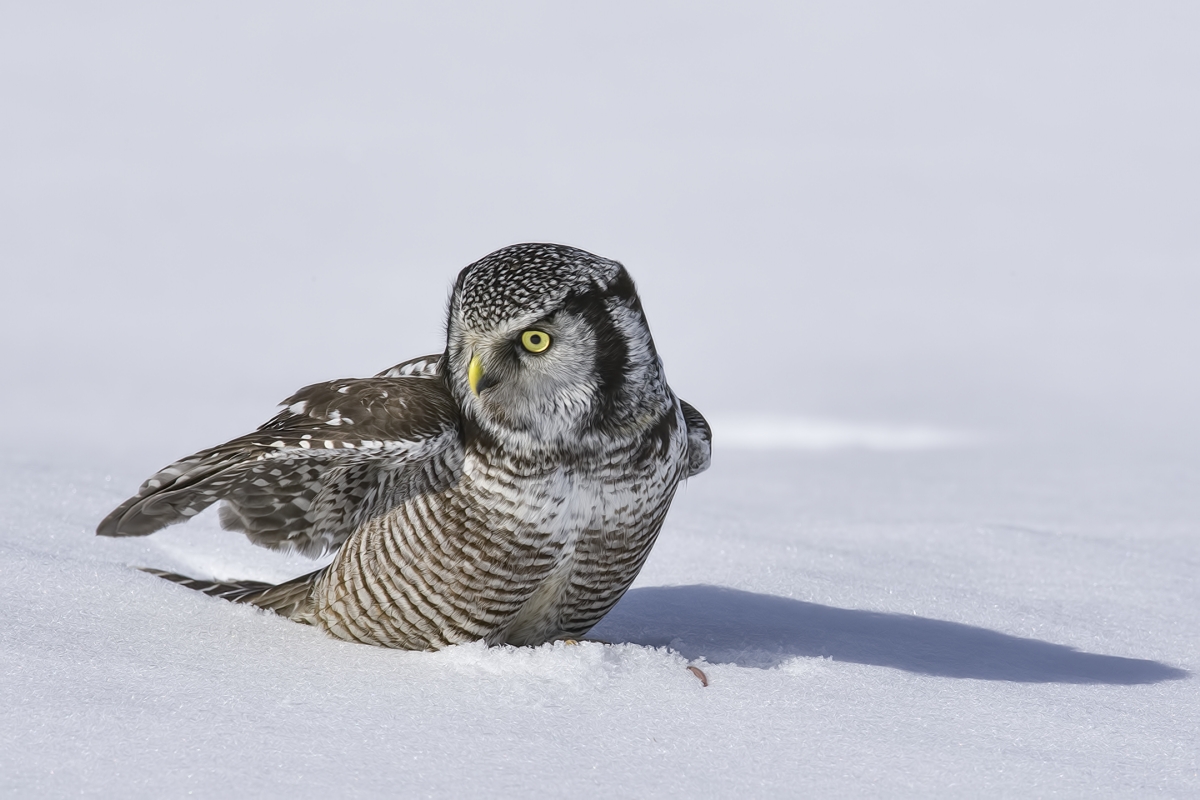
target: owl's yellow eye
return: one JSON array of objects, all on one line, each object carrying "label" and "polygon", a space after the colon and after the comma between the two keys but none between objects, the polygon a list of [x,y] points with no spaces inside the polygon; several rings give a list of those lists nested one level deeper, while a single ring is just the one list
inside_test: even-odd
[{"label": "owl's yellow eye", "polygon": [[541,353],[545,351],[549,348],[551,342],[549,334],[538,330],[526,330],[521,337],[521,342],[525,349],[532,353]]}]

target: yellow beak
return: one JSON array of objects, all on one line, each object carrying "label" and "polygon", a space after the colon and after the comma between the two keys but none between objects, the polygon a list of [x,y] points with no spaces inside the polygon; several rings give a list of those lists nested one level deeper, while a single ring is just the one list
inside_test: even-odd
[{"label": "yellow beak", "polygon": [[483,366],[479,355],[474,355],[469,363],[468,372],[468,379],[471,390],[478,397],[478,392],[477,387],[483,375]]}]

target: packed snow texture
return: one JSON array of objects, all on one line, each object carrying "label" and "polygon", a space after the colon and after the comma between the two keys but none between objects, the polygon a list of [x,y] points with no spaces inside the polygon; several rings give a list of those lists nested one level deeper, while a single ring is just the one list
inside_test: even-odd
[{"label": "packed snow texture", "polygon": [[[713,470],[684,486],[659,544],[638,583],[592,634],[605,642],[517,649],[464,646],[433,654],[397,652],[344,643],[263,612],[211,599],[129,568],[147,564],[204,575],[279,578],[300,573],[309,563],[286,564],[218,529],[212,514],[148,539],[95,541],[89,528],[137,479],[128,466],[109,480],[85,465],[5,464],[3,659],[7,702],[0,711],[4,788],[11,795],[183,795],[607,795],[1146,795],[1187,796],[1196,792],[1200,705],[1191,671],[1200,663],[1196,529],[1200,503],[1185,491],[1200,475],[1171,463],[1112,469],[989,451],[763,452],[722,449]],[[707,689],[685,667],[691,663],[708,673]]]},{"label": "packed snow texture", "polygon": [[[0,198],[6,311],[0,317],[0,414],[9,423],[0,464],[0,795],[17,797],[690,796],[1200,796],[1200,313],[1200,91],[1200,11],[1193,3],[815,4],[356,4],[289,3],[11,4],[0,12]],[[462,646],[435,653],[396,652],[341,642],[261,611],[212,599],[134,569],[146,565],[206,577],[281,580],[315,568],[312,561],[256,549],[206,514],[145,539],[96,539],[95,524],[158,467],[265,422],[275,402],[305,383],[372,372],[440,348],[445,297],[456,270],[497,247],[519,240],[563,241],[625,262],[637,282],[673,387],[713,421],[713,468],[682,486],[646,570],[587,642],[528,648]]]}]

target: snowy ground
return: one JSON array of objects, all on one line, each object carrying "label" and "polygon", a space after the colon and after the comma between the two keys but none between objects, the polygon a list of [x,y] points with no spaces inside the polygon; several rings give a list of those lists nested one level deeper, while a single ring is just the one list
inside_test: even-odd
[{"label": "snowy ground", "polygon": [[[14,796],[85,794],[226,796],[435,795],[887,795],[1194,796],[1200,789],[1200,694],[1192,672],[1200,667],[1199,498],[1181,490],[1200,479],[1198,464],[1144,457],[1117,465],[1000,448],[879,452],[863,450],[763,452],[718,449],[714,468],[685,487],[642,578],[594,634],[611,643],[519,649],[466,646],[435,654],[391,652],[329,640],[311,629],[185,590],[129,569],[137,563],[226,576],[283,577],[302,569],[219,532],[207,516],[147,540],[97,540],[89,529],[148,470],[124,463],[108,477],[92,466],[28,461],[4,464],[2,672],[8,700],[0,712],[2,792]],[[683,667],[700,663],[711,681],[706,689]]]},{"label": "snowy ground", "polygon": [[[213,0],[147,5],[12,2],[0,8],[0,418],[6,422],[0,469],[0,796],[174,796],[1200,796],[1200,191],[1200,7],[1192,2],[797,2],[419,3]],[[313,567],[253,548],[206,516],[144,540],[97,540],[95,524],[158,466],[261,424],[277,401],[307,382],[370,373],[439,348],[447,286],[466,263],[513,241],[560,241],[622,260],[634,274],[673,387],[714,421],[714,467],[682,489],[643,575],[594,635],[613,644],[403,654],[336,642],[311,629],[175,587],[131,568],[144,564],[211,576],[283,579]],[[707,689],[684,667],[703,665]]]}]

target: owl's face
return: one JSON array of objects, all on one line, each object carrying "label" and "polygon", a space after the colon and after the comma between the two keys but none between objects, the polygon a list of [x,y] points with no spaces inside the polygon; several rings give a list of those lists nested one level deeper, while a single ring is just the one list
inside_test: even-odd
[{"label": "owl's face", "polygon": [[501,436],[510,444],[530,446],[587,447],[591,437],[618,433],[661,408],[669,393],[632,281],[621,265],[576,249],[555,245],[518,245],[498,251],[465,269],[460,275],[451,300],[445,373],[452,392],[466,417],[494,436]]}]

